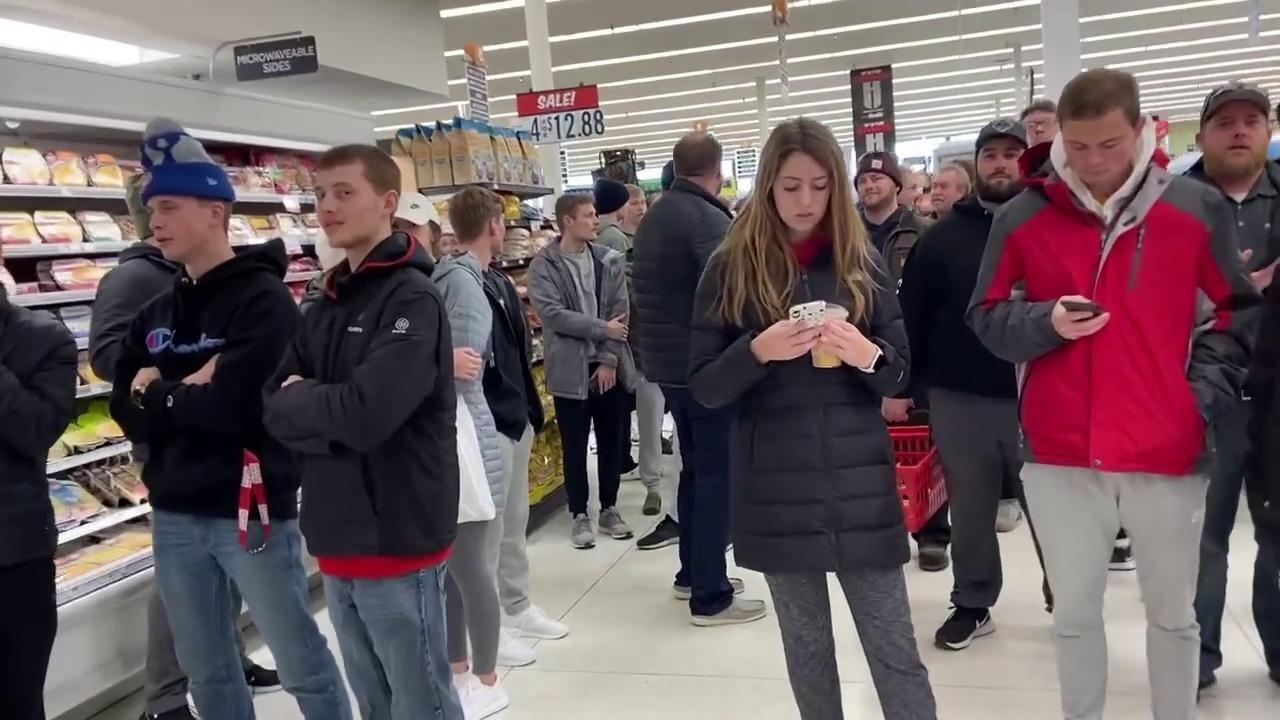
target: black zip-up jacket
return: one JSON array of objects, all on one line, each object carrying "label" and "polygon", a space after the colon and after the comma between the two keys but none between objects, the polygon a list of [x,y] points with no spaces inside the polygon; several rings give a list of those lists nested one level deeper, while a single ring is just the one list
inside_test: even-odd
[{"label": "black zip-up jacket", "polygon": [[100,282],[94,299],[89,348],[91,365],[95,373],[104,380],[114,383],[116,368],[124,342],[135,316],[145,304],[171,287],[182,266],[165,259],[159,248],[141,241],[126,248],[120,255],[117,266],[107,273]]},{"label": "black zip-up jacket", "polygon": [[[170,288],[145,305],[135,317],[122,348],[111,399],[111,412],[131,440],[147,443],[149,455],[142,474],[153,506],[159,510],[207,517],[236,518],[245,450],[253,452],[260,461],[270,516],[278,521],[297,517],[298,473],[290,453],[267,432],[262,420],[261,389],[277,365],[298,325],[299,311],[282,279],[288,262],[283,242],[277,239],[242,252],[194,281],[183,270]],[[150,384],[139,407],[131,398],[131,383],[140,369],[155,366],[162,378]],[[216,356],[218,360],[210,383],[201,385],[183,383]]]},{"label": "black zip-up jacket", "polygon": [[76,345],[69,331],[47,313],[30,311],[10,304],[4,287],[0,285],[0,567],[53,556],[57,545],[57,533],[46,477],[46,464],[49,449],[64,431],[74,415],[77,356]]},{"label": "black zip-up jacket", "polygon": [[[909,353],[900,310],[881,258],[876,254],[873,278],[877,287],[869,316],[856,323],[861,331],[880,346],[883,354],[872,374],[847,366],[831,369],[815,369],[808,354],[788,362],[761,364],[749,348],[753,339],[773,323],[753,308],[741,327],[723,321],[715,305],[721,293],[722,262],[714,257],[699,286],[692,339],[690,389],[696,401],[712,409],[737,405],[737,419],[731,435],[731,533],[738,565],[765,573],[818,573],[861,567],[894,568],[910,558],[888,429],[881,415],[881,399],[900,391],[908,382]],[[831,249],[824,251],[806,270],[791,297],[792,305],[821,299],[852,310],[852,296],[835,275]]]},{"label": "black zip-up jacket", "polygon": [[956,203],[953,210],[922,233],[905,268],[898,292],[912,353],[912,396],[920,396],[929,386],[998,399],[1015,399],[1017,390],[1014,365],[994,356],[979,340],[964,319],[974,288],[993,218],[974,195],[970,195]]},{"label": "black zip-up jacket", "polygon": [[484,290],[493,311],[493,360],[485,368],[483,378],[484,392],[499,432],[517,443],[522,437],[527,425],[531,425],[535,433],[540,432],[545,424],[544,412],[531,371],[532,337],[525,320],[522,303],[514,285],[508,276],[500,270],[489,268],[484,273]]},{"label": "black zip-up jacket", "polygon": [[[311,552],[318,556],[338,557],[355,556],[410,557],[442,552],[452,544],[456,531],[459,494],[456,442],[456,395],[448,319],[439,290],[430,278],[435,263],[421,246],[404,233],[394,233],[377,246],[354,273],[345,261],[324,275],[324,292],[303,314],[302,327],[266,390],[266,422],[272,433],[299,456],[304,487],[301,526]],[[282,388],[282,383],[295,374],[303,379]]]},{"label": "black zip-up jacket", "polygon": [[1262,509],[1254,518],[1264,529],[1280,542],[1280,292],[1271,291],[1266,294],[1264,313],[1246,389],[1252,400],[1251,414],[1248,427],[1249,449],[1246,474],[1249,494],[1255,502],[1250,504]]},{"label": "black zip-up jacket", "polygon": [[686,387],[689,380],[689,348],[695,293],[707,262],[723,240],[731,223],[732,213],[720,200],[685,178],[677,178],[662,198],[645,216],[635,234],[631,265],[634,291],[632,311],[638,324],[634,345],[639,351],[646,379],[657,384],[672,387]]}]

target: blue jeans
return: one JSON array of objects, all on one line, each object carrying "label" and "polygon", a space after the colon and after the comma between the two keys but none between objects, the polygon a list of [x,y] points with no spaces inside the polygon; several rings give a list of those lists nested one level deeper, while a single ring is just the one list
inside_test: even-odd
[{"label": "blue jeans", "polygon": [[[1223,660],[1220,643],[1227,582],[1229,539],[1235,524],[1244,477],[1248,445],[1246,430],[1249,413],[1249,402],[1239,402],[1232,412],[1216,420],[1213,427],[1216,457],[1207,496],[1195,609],[1201,632],[1200,677],[1206,681],[1221,667]],[[1260,635],[1267,664],[1273,674],[1280,674],[1280,573],[1280,549],[1274,536],[1268,536],[1261,528],[1255,508],[1257,498],[1250,497],[1249,507],[1255,518],[1255,537],[1258,547],[1254,566],[1252,606],[1255,623]]]},{"label": "blue jeans", "polygon": [[696,402],[687,388],[662,387],[662,391],[677,428],[682,464],[677,500],[680,530],[679,552],[681,565],[675,583],[691,587],[690,611],[693,615],[706,616],[718,614],[733,602],[733,589],[727,578],[726,550],[729,533],[729,500],[730,436],[735,415],[733,408],[709,409]]},{"label": "blue jeans", "polygon": [[447,655],[443,589],[446,570],[443,565],[388,579],[347,579],[324,576],[324,586],[330,617],[334,625],[347,674],[363,720],[462,720],[463,714],[453,683]]},{"label": "blue jeans", "polygon": [[[211,720],[253,720],[255,714],[236,643],[236,618],[231,609],[231,581],[237,586],[274,658],[284,688],[295,698],[306,720],[352,720],[349,699],[336,663],[309,609],[309,593],[301,559],[301,539],[296,520],[273,522],[270,539],[262,553],[250,554],[239,542],[236,519],[201,517],[155,510],[153,521],[153,537],[157,583],[169,618],[180,665],[189,677],[189,689],[202,716]],[[261,525],[250,523],[250,546],[261,539]]]}]

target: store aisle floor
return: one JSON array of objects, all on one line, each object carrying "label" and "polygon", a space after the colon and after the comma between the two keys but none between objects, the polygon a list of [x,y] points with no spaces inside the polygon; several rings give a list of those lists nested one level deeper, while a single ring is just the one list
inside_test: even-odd
[{"label": "store aisle floor", "polygon": [[[501,720],[544,720],[588,715],[616,720],[733,720],[751,718],[778,720],[797,717],[789,690],[775,618],[741,627],[701,629],[690,626],[686,607],[670,597],[677,548],[639,553],[632,543],[601,539],[594,551],[573,550],[567,540],[568,518],[561,514],[530,539],[536,599],[551,615],[563,618],[573,629],[568,639],[539,643],[537,664],[505,674],[504,682],[514,701]],[[947,612],[951,573],[927,574],[910,565],[908,575],[914,622],[944,720],[988,720],[1001,717],[1034,720],[1059,718],[1049,619],[1042,607],[1039,570],[1025,525],[1015,533],[1001,536],[1006,576],[1005,594],[993,613],[999,630],[962,653],[943,652],[932,645],[932,634]],[[1217,687],[1207,691],[1199,716],[1204,719],[1274,720],[1280,707],[1280,688],[1267,679],[1258,638],[1251,619],[1249,586],[1255,549],[1247,519],[1243,515],[1233,539],[1228,615],[1223,630],[1226,661]],[[1111,676],[1108,717],[1130,720],[1147,717],[1143,616],[1134,573],[1112,573],[1107,599]],[[846,606],[833,601],[847,718],[862,720],[882,717]],[[291,720],[302,717],[286,693],[258,697],[258,716],[264,720]],[[649,528],[639,509],[644,493],[639,483],[624,483],[621,505],[625,516],[638,530]],[[98,716],[95,720],[135,720],[141,708],[136,694]],[[765,583],[759,575],[743,571],[749,597],[768,597]],[[317,618],[333,645],[332,628],[324,611]],[[269,652],[260,649],[255,656],[270,664]]]}]

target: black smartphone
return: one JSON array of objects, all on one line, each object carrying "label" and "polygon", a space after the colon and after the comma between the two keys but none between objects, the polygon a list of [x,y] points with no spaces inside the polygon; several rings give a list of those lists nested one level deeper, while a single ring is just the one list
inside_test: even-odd
[{"label": "black smartphone", "polygon": [[1066,300],[1061,300],[1060,302],[1066,310],[1073,312],[1091,312],[1090,319],[1097,317],[1104,312],[1103,308],[1095,302],[1089,301],[1084,302],[1080,301]]}]

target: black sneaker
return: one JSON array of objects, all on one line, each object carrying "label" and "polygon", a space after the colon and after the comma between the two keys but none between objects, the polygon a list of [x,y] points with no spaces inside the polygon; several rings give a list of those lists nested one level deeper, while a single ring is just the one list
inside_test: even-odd
[{"label": "black sneaker", "polygon": [[250,689],[253,694],[265,694],[277,692],[283,689],[277,672],[254,664],[245,673],[245,679]]},{"label": "black sneaker", "polygon": [[677,522],[667,514],[654,528],[649,534],[641,538],[637,543],[637,550],[653,550],[671,545],[678,544],[680,539],[680,528]]},{"label": "black sneaker", "polygon": [[921,544],[918,549],[918,564],[921,570],[928,572],[939,572],[947,569],[950,563],[946,545]]},{"label": "black sneaker", "polygon": [[631,474],[638,470],[639,466],[634,457],[627,455],[622,462],[620,474],[624,476]]},{"label": "black sneaker", "polygon": [[189,708],[185,706],[162,713],[154,714],[145,712],[140,715],[139,720],[196,720],[196,716],[192,714]]},{"label": "black sneaker", "polygon": [[1136,570],[1136,563],[1127,539],[1116,542],[1108,568],[1112,571],[1124,572]]},{"label": "black sneaker", "polygon": [[935,635],[935,642],[939,648],[957,651],[967,648],[975,638],[991,634],[996,630],[989,610],[955,607]]}]

